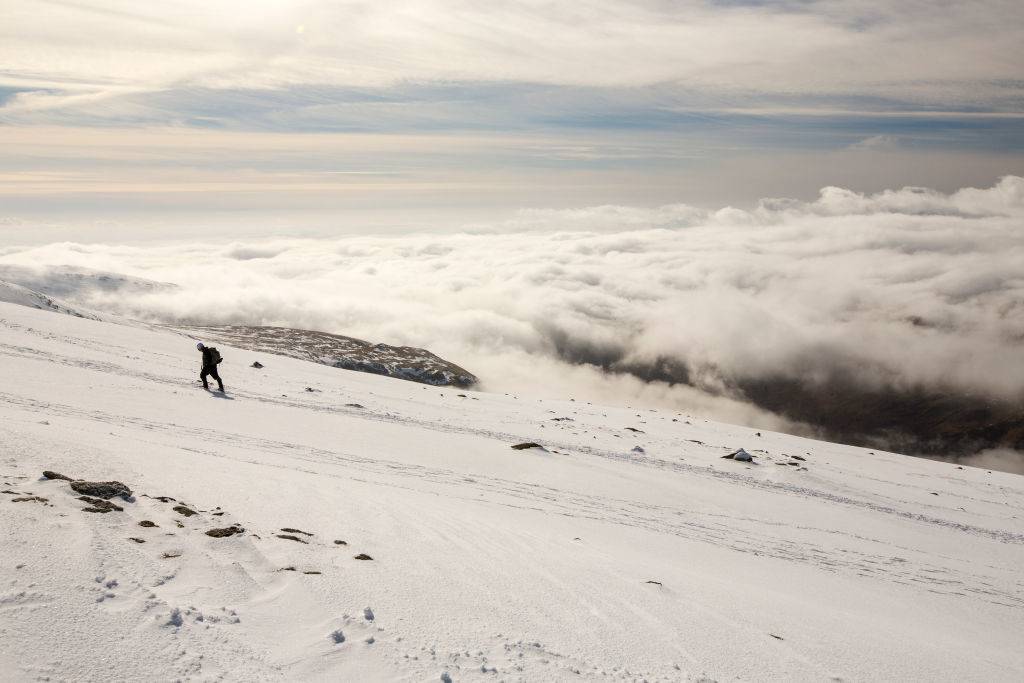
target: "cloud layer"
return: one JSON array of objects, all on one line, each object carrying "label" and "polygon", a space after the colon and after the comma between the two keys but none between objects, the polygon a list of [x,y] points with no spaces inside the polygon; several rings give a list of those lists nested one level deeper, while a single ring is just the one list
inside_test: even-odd
[{"label": "cloud layer", "polygon": [[913,187],[867,195],[825,187],[816,201],[764,200],[754,210],[703,210],[680,204],[650,209],[612,206],[566,211],[526,210],[510,222],[472,226],[463,234],[179,244],[141,247],[61,243],[0,251],[0,265],[84,267],[177,284],[179,288],[82,292],[88,305],[150,320],[284,325],[330,331],[388,343],[424,346],[467,367],[491,389],[645,403],[708,412],[722,418],[768,426],[795,425],[751,403],[751,392],[760,381],[792,380],[805,387],[838,381],[858,392],[924,392],[930,396],[971,396],[1019,406],[1024,400],[1024,365],[1019,358],[1024,335],[1024,177],[1007,177],[991,188],[942,193]]}]

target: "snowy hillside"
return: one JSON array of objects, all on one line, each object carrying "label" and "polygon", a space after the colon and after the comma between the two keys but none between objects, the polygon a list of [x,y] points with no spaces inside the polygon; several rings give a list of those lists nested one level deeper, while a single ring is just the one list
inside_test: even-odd
[{"label": "snowy hillside", "polygon": [[[220,346],[226,397],[197,387],[199,354],[181,335],[0,304],[0,677],[11,680],[238,680],[564,681],[597,680],[1021,680],[1024,676],[1024,477],[814,441],[663,412],[437,388]],[[132,494],[105,498],[104,488],[43,476],[43,470],[90,482],[123,481]],[[722,458],[740,448],[753,455],[753,462]],[[527,441],[544,448],[511,448]]]},{"label": "snowy hillside", "polygon": [[0,303],[14,304],[71,315],[96,319],[100,316],[72,307],[41,292],[10,282],[0,280]]},{"label": "snowy hillside", "polygon": [[232,345],[243,349],[288,356],[344,369],[371,373],[438,386],[471,387],[478,379],[466,370],[423,349],[404,346],[398,347],[380,343],[375,344],[350,337],[322,332],[269,326],[173,326],[173,328],[196,338]]}]

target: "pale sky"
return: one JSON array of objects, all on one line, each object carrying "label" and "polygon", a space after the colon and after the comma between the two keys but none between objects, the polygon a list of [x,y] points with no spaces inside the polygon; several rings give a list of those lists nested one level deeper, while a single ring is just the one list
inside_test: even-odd
[{"label": "pale sky", "polygon": [[432,0],[416,2],[236,1],[0,0],[0,222],[89,220],[168,225],[219,216],[251,224],[254,217],[283,231],[345,226],[447,227],[524,208],[562,208],[613,204],[647,206],[684,202],[700,206],[747,205],[764,196],[814,197],[822,186],[838,185],[867,193],[912,184],[949,191],[968,186],[988,187],[1006,174],[1024,175],[1024,8],[1019,0],[960,2],[901,0],[751,0],[554,3],[541,1],[490,3]]}]

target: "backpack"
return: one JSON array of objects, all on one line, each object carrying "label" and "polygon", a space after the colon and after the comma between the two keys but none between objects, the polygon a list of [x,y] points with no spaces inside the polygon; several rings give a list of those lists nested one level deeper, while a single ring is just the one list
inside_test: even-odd
[{"label": "backpack", "polygon": [[211,360],[216,364],[220,364],[223,359],[221,355],[218,350],[214,347],[209,347],[210,356]]}]

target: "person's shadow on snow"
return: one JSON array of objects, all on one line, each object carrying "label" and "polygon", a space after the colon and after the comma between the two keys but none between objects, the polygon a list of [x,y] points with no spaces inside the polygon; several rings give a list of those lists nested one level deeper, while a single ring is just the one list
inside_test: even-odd
[{"label": "person's shadow on snow", "polygon": [[227,400],[235,400],[233,396],[229,396],[224,393],[216,391],[211,391],[210,394],[211,397],[216,398]]}]

